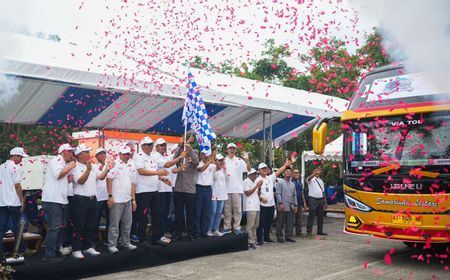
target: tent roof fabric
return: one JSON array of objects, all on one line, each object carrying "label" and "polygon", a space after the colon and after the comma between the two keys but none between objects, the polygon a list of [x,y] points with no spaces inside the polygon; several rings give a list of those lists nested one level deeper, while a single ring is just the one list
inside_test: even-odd
[{"label": "tent roof fabric", "polygon": [[[184,132],[181,117],[186,91],[185,80],[186,73],[176,70],[164,71],[159,68],[152,72],[146,71],[147,65],[132,59],[124,57],[120,59],[120,70],[112,69],[110,62],[89,61],[78,46],[55,42],[14,34],[14,43],[19,51],[5,55],[0,58],[0,72],[10,77],[15,77],[20,83],[17,93],[0,106],[0,121],[15,123],[70,126],[75,127],[136,130],[180,135]],[[273,139],[277,141],[288,140],[312,125],[321,117],[335,116],[346,109],[348,101],[338,98],[217,73],[212,73],[197,69],[191,69],[207,107],[211,125],[217,134],[225,136],[259,139],[263,137],[263,113],[270,110],[273,129]]]},{"label": "tent roof fabric", "polygon": [[321,160],[325,160],[340,161],[342,160],[343,142],[343,135],[341,135],[341,136],[325,146],[325,149],[323,154],[322,155],[318,155],[313,152],[315,151],[304,151],[302,154],[304,161]]}]

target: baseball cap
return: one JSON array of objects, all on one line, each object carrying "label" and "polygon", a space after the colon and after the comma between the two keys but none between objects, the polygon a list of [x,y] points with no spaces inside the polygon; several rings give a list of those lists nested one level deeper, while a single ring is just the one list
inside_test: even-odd
[{"label": "baseball cap", "polygon": [[265,163],[261,163],[258,165],[258,169],[261,169],[269,167],[265,164]]},{"label": "baseball cap", "polygon": [[92,148],[85,145],[86,144],[82,144],[78,146],[75,151],[75,155],[78,155],[83,152],[87,152],[91,150]]},{"label": "baseball cap", "polygon": [[227,145],[227,149],[230,148],[236,148],[236,145],[234,143],[230,143]]},{"label": "baseball cap", "polygon": [[155,142],[155,146],[160,145],[167,143],[165,139],[162,138],[158,138]]},{"label": "baseball cap", "polygon": [[153,140],[149,137],[147,136],[143,138],[142,138],[140,142],[140,145],[151,144],[153,144]]},{"label": "baseball cap", "polygon": [[204,149],[200,151],[202,152],[200,153],[202,153],[206,156],[212,155],[211,154],[211,150],[208,150]]},{"label": "baseball cap", "polygon": [[61,145],[58,150],[59,155],[60,154],[64,151],[72,151],[76,149],[77,148],[72,147],[70,144],[66,143],[66,144]]},{"label": "baseball cap", "polygon": [[257,173],[257,169],[256,171],[254,168],[250,168],[252,169],[248,172],[248,176],[249,175]]},{"label": "baseball cap", "polygon": [[26,158],[27,157],[29,157],[29,155],[27,155],[22,147],[16,147],[11,150],[10,149],[10,154],[11,156],[16,155]]},{"label": "baseball cap", "polygon": [[100,153],[105,152],[106,154],[106,150],[102,147],[98,147],[100,148],[96,149],[95,155],[99,154]]},{"label": "baseball cap", "polygon": [[127,146],[125,146],[118,152],[121,154],[129,154],[131,153],[131,149]]},{"label": "baseball cap", "polygon": [[219,154],[216,155],[216,160],[223,160],[224,159],[223,155],[219,153]]}]

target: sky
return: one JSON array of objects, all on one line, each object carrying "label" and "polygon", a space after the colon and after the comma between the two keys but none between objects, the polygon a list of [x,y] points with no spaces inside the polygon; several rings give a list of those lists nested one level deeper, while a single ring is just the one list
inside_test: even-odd
[{"label": "sky", "polygon": [[363,13],[366,6],[363,2],[350,2],[346,0],[298,1],[210,1],[206,0],[186,1],[169,1],[165,0],[145,1],[129,1],[79,0],[69,1],[47,0],[34,1],[30,0],[3,0],[6,15],[0,18],[0,29],[32,34],[40,32],[59,35],[63,41],[77,44],[88,52],[97,51],[98,55],[119,53],[146,58],[152,62],[150,56],[165,64],[179,65],[196,54],[215,63],[229,59],[237,64],[260,57],[264,42],[273,37],[278,44],[288,44],[293,53],[287,62],[292,66],[300,68],[299,56],[305,53],[322,37],[336,37],[348,42],[348,47],[351,51],[363,44],[365,34],[378,25],[377,20],[368,13],[362,18],[358,14]]}]

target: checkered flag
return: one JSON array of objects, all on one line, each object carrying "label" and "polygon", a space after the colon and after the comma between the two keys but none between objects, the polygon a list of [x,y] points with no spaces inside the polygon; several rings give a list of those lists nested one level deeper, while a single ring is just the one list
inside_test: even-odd
[{"label": "checkered flag", "polygon": [[185,101],[182,118],[185,126],[190,125],[190,128],[194,130],[198,140],[201,152],[205,152],[207,154],[211,154],[211,141],[217,137],[216,135],[210,126],[206,109],[205,105],[200,93],[199,86],[193,80],[193,75],[190,73],[188,73],[188,88],[187,95]]}]

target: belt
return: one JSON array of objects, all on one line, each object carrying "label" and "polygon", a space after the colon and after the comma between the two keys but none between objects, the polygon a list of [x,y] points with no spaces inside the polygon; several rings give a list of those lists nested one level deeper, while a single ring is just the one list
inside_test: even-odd
[{"label": "belt", "polygon": [[320,200],[325,199],[323,197],[319,198],[313,197],[309,197],[316,200]]},{"label": "belt", "polygon": [[74,195],[74,197],[85,199],[91,200],[96,199],[96,198],[95,194],[94,196],[88,196],[78,195]]},{"label": "belt", "polygon": [[196,184],[196,187],[203,188],[211,188],[211,186],[204,185]]}]

